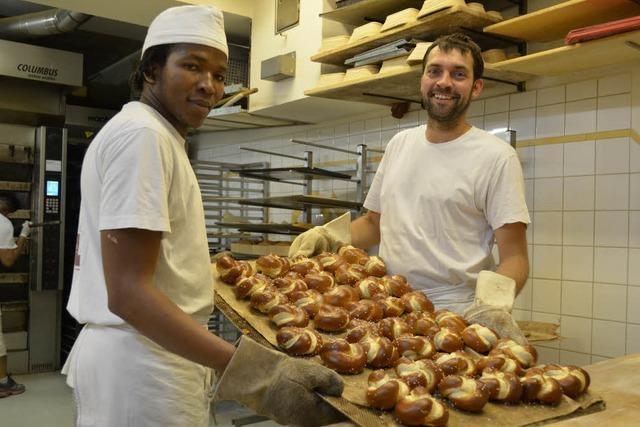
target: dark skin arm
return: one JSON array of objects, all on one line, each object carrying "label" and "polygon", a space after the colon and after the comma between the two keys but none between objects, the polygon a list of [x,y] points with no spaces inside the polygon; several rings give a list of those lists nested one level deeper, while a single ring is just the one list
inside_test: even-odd
[{"label": "dark skin arm", "polygon": [[0,262],[3,266],[7,267],[11,267],[15,263],[17,259],[24,251],[28,243],[28,239],[21,236],[16,242],[17,247],[13,249],[0,249]]},{"label": "dark skin arm", "polygon": [[160,248],[161,232],[137,229],[102,230],[101,237],[102,257],[107,288],[109,309],[135,328],[141,333],[169,351],[195,362],[223,372],[235,349],[233,345],[214,335],[184,312],[164,294],[152,285],[152,278],[156,265]]},{"label": "dark skin arm", "polygon": [[520,292],[526,283],[529,273],[529,265],[527,252],[526,231],[526,225],[519,222],[518,223],[506,224],[495,230],[495,237],[499,253],[500,263],[495,272],[511,278],[515,280],[516,284],[516,295]]}]

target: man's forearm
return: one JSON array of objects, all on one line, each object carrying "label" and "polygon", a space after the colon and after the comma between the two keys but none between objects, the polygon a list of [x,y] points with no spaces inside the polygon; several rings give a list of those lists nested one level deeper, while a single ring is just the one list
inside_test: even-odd
[{"label": "man's forearm", "polygon": [[352,221],[350,230],[351,234],[352,245],[359,248],[366,250],[380,242],[380,234],[379,225],[372,221],[370,215],[366,214]]},{"label": "man's forearm", "polygon": [[512,256],[500,263],[495,272],[511,278],[516,281],[516,295],[520,292],[526,283],[529,273],[529,266],[527,254],[522,255]]}]

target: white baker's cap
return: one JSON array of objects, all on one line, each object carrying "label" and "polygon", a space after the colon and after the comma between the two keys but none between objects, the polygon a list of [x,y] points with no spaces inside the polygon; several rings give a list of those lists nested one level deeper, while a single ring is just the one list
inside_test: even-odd
[{"label": "white baker's cap", "polygon": [[196,5],[188,5],[169,8],[160,13],[150,24],[143,46],[141,56],[149,47],[165,44],[188,43],[210,46],[221,51],[228,57],[228,50],[224,26],[224,20],[222,12],[213,6]]}]

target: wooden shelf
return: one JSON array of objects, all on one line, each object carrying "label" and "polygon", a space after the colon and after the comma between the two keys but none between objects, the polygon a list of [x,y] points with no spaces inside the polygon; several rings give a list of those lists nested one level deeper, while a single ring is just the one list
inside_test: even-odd
[{"label": "wooden shelf", "polygon": [[0,181],[0,190],[10,191],[14,191],[27,192],[31,190],[31,183],[27,182],[2,181]]},{"label": "wooden shelf", "polygon": [[355,26],[363,25],[372,21],[384,22],[386,16],[395,12],[408,8],[415,8],[420,10],[424,2],[423,0],[362,0],[357,3],[319,14],[319,17]]},{"label": "wooden shelf", "polygon": [[539,76],[554,75],[604,66],[634,61],[640,61],[640,50],[625,44],[629,42],[640,45],[640,30],[636,30],[601,39],[556,48],[493,64],[493,67],[501,71],[524,72]]},{"label": "wooden shelf", "polygon": [[529,42],[546,42],[563,38],[570,30],[583,27],[612,21],[638,15],[640,14],[640,4],[632,0],[569,0],[553,6],[485,27],[484,32],[520,39]]},{"label": "wooden shelf", "polygon": [[[417,102],[421,102],[420,81],[422,70],[422,65],[418,64],[392,72],[365,77],[360,79],[348,80],[332,85],[315,88],[305,91],[305,95],[312,96],[385,105],[390,105],[399,102],[403,99]],[[532,76],[526,73],[496,70],[493,64],[486,64],[484,77],[515,83],[526,80]],[[485,88],[495,83],[490,80],[485,80]]]},{"label": "wooden shelf", "polygon": [[311,61],[337,65],[344,65],[345,60],[366,51],[402,38],[417,38],[425,40],[431,40],[441,35],[451,33],[462,28],[475,29],[479,30],[486,26],[496,23],[499,19],[485,13],[479,12],[465,5],[466,6],[456,6],[437,12],[422,19],[408,23],[404,25],[357,42],[315,54],[311,57]]}]

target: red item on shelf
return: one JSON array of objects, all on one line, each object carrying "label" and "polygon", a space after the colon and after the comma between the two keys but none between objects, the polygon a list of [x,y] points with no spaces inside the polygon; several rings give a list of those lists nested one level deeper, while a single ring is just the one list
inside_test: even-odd
[{"label": "red item on shelf", "polygon": [[581,42],[607,37],[612,35],[640,29],[640,16],[631,17],[619,20],[576,29],[570,31],[565,38],[565,44],[569,45]]}]

